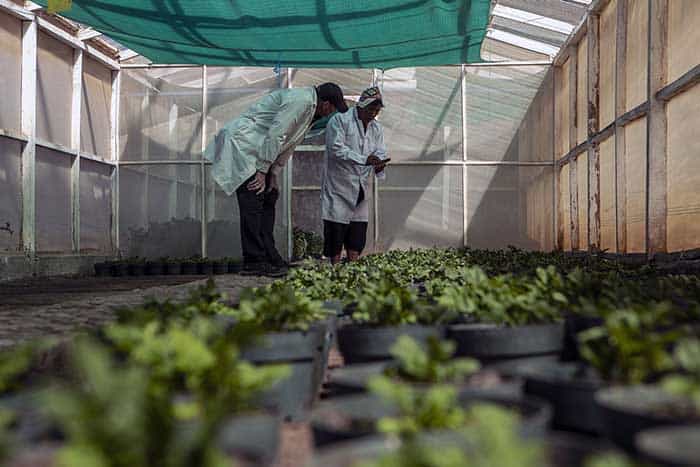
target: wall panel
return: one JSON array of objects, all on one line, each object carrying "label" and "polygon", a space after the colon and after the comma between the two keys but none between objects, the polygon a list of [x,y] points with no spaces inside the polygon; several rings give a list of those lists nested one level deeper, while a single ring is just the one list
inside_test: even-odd
[{"label": "wall panel", "polygon": [[38,35],[37,68],[37,93],[36,124],[37,138],[43,140],[69,147],[70,146],[71,126],[72,78],[73,49],[69,46],[40,31]]},{"label": "wall panel", "polygon": [[86,159],[82,159],[80,163],[80,247],[82,252],[93,253],[101,253],[110,252],[112,248],[111,239],[112,213],[112,183],[111,176],[113,168],[108,165]]},{"label": "wall panel", "polygon": [[616,229],[616,194],[615,184],[616,179],[615,164],[615,137],[611,136],[601,143],[600,148],[600,214],[601,236],[601,250],[606,250],[609,252],[617,252]]},{"label": "wall panel", "polygon": [[599,106],[599,128],[602,129],[614,121],[615,117],[615,98],[616,36],[617,0],[613,0],[605,7],[600,16],[600,78],[599,83],[600,87]]},{"label": "wall panel", "polygon": [[648,1],[633,0],[628,2],[628,12],[626,58],[626,105],[628,110],[633,108],[647,100],[648,50]]},{"label": "wall panel", "polygon": [[587,82],[588,66],[588,40],[586,35],[579,43],[577,50],[578,67],[577,82],[577,107],[576,111],[577,127],[577,144],[581,143],[587,140],[588,136],[587,125],[588,99],[588,86]]},{"label": "wall panel", "polygon": [[626,187],[626,207],[627,253],[642,253],[646,251],[646,173],[646,117],[630,123],[625,127]]},{"label": "wall panel", "polygon": [[112,88],[111,70],[102,65],[95,60],[85,57],[83,65],[82,107],[81,112],[81,151],[100,156],[107,159],[111,158],[110,145],[110,111]]},{"label": "wall panel", "polygon": [[569,74],[570,60],[567,59],[561,67],[556,69],[554,89],[555,95],[555,157],[559,158],[568,153],[570,146],[570,127],[571,121],[570,117]]},{"label": "wall panel", "polygon": [[0,137],[0,252],[15,252],[21,250],[21,235],[20,231],[22,222],[21,215],[21,159],[22,143],[8,138]]},{"label": "wall panel", "polygon": [[71,180],[71,169],[73,158],[45,148],[37,147],[36,156],[36,230],[37,252],[52,253],[67,253],[72,251],[72,243]]},{"label": "wall panel", "polygon": [[570,168],[567,163],[560,168],[558,184],[559,189],[558,194],[558,208],[559,228],[560,236],[559,240],[560,244],[559,247],[564,251],[571,251],[571,217],[570,186],[569,182],[570,174]]},{"label": "wall panel", "polygon": [[667,234],[668,250],[673,251],[696,248],[700,248],[700,138],[697,133],[700,126],[700,85],[677,96],[668,103],[667,111],[668,117],[668,150],[667,169],[668,209]]},{"label": "wall panel", "polygon": [[577,198],[578,204],[578,216],[579,240],[578,249],[584,251],[588,250],[588,167],[588,155],[585,151],[577,157],[577,188],[578,194]]},{"label": "wall panel", "polygon": [[700,26],[700,2],[696,0],[671,0],[667,3],[669,8],[668,27],[668,67],[667,82],[670,83],[677,79],[692,68],[700,63]]},{"label": "wall panel", "polygon": [[21,87],[22,25],[20,20],[7,14],[0,12],[0,57],[0,94],[0,128],[19,130],[20,126],[20,105]]}]

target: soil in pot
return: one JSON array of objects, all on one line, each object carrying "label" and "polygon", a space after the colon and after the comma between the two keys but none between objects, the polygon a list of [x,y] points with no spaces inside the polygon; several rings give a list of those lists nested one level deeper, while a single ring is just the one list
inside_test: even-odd
[{"label": "soil in pot", "polygon": [[111,271],[113,276],[118,277],[124,277],[129,275],[129,264],[122,262],[114,262],[116,263],[112,263]]},{"label": "soil in pot", "polygon": [[214,266],[212,262],[205,261],[198,263],[198,266],[197,273],[203,275],[213,275],[214,273]]},{"label": "soil in pot", "polygon": [[603,426],[597,405],[595,401],[595,393],[605,385],[590,369],[579,364],[571,363],[542,363],[524,365],[515,373],[524,377],[524,394],[532,395],[548,401],[553,406],[553,427],[557,429],[564,429],[593,434],[602,434]]},{"label": "soil in pot", "polygon": [[187,262],[183,262],[181,268],[181,274],[186,275],[197,275],[198,273],[198,265],[196,262],[188,261]]},{"label": "soil in pot", "polygon": [[170,275],[180,275],[182,272],[182,264],[179,262],[169,262],[165,264],[165,274]]},{"label": "soil in pot", "polygon": [[[380,418],[397,414],[396,409],[377,396],[370,394],[361,394],[335,398],[320,403],[311,413],[311,424],[314,436],[314,443],[318,447],[335,443],[359,439],[376,434],[375,425]],[[506,390],[502,391],[496,390],[492,391],[467,389],[460,392],[459,399],[460,405],[465,407],[478,402],[488,402],[512,409],[520,414],[522,422],[520,429],[522,435],[528,437],[542,436],[546,431],[551,418],[551,409],[545,402],[531,397],[523,397]]]},{"label": "soil in pot", "polygon": [[700,467],[700,424],[676,427],[668,427],[651,429],[639,433],[636,438],[636,446],[642,456],[661,465],[672,467]]},{"label": "soil in pot", "polygon": [[245,350],[242,355],[243,358],[257,365],[281,364],[288,365],[290,369],[290,375],[277,383],[263,394],[260,401],[261,405],[276,411],[287,421],[300,421],[304,419],[315,398],[317,390],[318,373],[321,359],[321,353],[318,348],[322,346],[324,335],[317,327],[306,332],[271,333],[265,335],[260,343]]},{"label": "soil in pot", "polygon": [[111,264],[108,262],[100,262],[94,264],[95,273],[97,277],[106,277],[111,276]]},{"label": "soil in pot", "polygon": [[141,276],[145,275],[145,264],[143,263],[131,263],[129,266],[129,275],[134,276]]},{"label": "soil in pot", "polygon": [[447,330],[447,338],[456,341],[457,345],[456,356],[466,356],[476,358],[485,363],[491,363],[516,358],[550,355],[559,355],[562,350],[564,341],[564,323],[559,323],[530,325],[509,327],[490,324],[460,324],[450,325]]},{"label": "soil in pot", "polygon": [[228,273],[228,264],[224,262],[214,262],[213,265],[213,274],[220,275]]},{"label": "soil in pot", "polygon": [[599,390],[595,396],[595,400],[600,409],[601,417],[606,435],[617,444],[630,452],[635,452],[635,436],[640,432],[651,428],[678,425],[700,424],[700,414],[689,405],[689,401],[683,398],[669,394],[658,387],[640,385],[636,386],[614,387]]},{"label": "soil in pot", "polygon": [[390,350],[400,335],[409,335],[420,343],[425,343],[428,337],[433,336],[441,339],[444,330],[436,326],[407,325],[380,327],[373,327],[350,324],[339,327],[337,334],[338,347],[346,364],[362,363],[392,359]]},{"label": "soil in pot", "polygon": [[158,261],[146,262],[145,274],[152,275],[156,276],[165,274],[165,270],[164,263]]}]

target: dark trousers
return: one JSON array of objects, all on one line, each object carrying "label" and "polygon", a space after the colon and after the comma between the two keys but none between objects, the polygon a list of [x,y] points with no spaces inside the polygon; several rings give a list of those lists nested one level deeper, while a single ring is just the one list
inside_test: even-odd
[{"label": "dark trousers", "polygon": [[250,178],[236,191],[239,205],[240,217],[241,240],[244,262],[248,264],[265,262],[276,264],[283,262],[283,258],[281,257],[274,244],[275,206],[280,193],[276,189],[259,195],[247,189],[247,184],[254,178]]}]

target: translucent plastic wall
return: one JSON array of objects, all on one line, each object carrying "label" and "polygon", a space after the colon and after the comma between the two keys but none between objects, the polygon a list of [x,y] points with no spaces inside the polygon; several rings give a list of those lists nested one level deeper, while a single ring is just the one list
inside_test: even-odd
[{"label": "translucent plastic wall", "polygon": [[[286,70],[276,74],[273,69],[216,67],[179,67],[145,68],[122,69],[120,98],[119,153],[119,229],[120,251],[123,256],[158,257],[186,257],[203,254],[212,257],[241,257],[238,204],[235,195],[227,196],[211,177],[209,164],[202,159],[202,151],[214,138],[219,129],[244,111],[259,98],[279,87],[286,87]],[[288,241],[288,197],[285,180],[281,180],[282,195],[277,205],[277,222],[275,234],[279,251],[286,256]]]},{"label": "translucent plastic wall", "polygon": [[[59,39],[45,28],[0,11],[0,154],[0,254],[23,254],[30,251],[44,255],[61,254],[113,254],[112,233],[112,195],[114,167],[111,145],[111,99],[113,70],[91,57],[89,53],[75,48],[68,35]],[[22,66],[22,55],[28,60],[36,58],[36,69]],[[23,199],[25,204],[34,206],[34,213],[23,211]],[[22,170],[23,157],[26,164]],[[30,134],[35,126],[35,135]]]}]

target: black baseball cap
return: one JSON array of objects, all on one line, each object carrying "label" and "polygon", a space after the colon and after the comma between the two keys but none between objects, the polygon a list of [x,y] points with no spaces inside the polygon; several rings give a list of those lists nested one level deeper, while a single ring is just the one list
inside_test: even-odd
[{"label": "black baseball cap", "polygon": [[317,87],[317,91],[319,98],[323,101],[331,102],[339,112],[343,113],[347,111],[348,107],[345,101],[342,89],[335,83],[328,82]]}]

